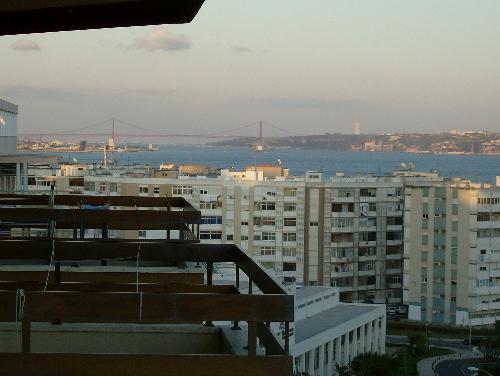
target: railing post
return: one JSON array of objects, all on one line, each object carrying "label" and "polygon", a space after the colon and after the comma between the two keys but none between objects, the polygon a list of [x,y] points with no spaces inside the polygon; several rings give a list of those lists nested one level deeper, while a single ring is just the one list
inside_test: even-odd
[{"label": "railing post", "polygon": [[[235,276],[236,276],[235,281],[235,286],[239,291],[240,284],[239,271],[239,267],[237,261],[235,264],[236,273]],[[241,328],[239,326],[239,322],[237,321],[233,321],[233,325],[231,329],[234,330],[241,330]]]},{"label": "railing post", "polygon": [[287,320],[285,323],[285,339],[284,348],[285,354],[289,355],[289,331],[290,333],[289,327],[289,323]]},{"label": "railing post", "polygon": [[239,289],[240,285],[240,270],[238,264],[239,263],[235,263],[236,274],[235,272],[236,277],[235,280],[236,288]]},{"label": "railing post", "polygon": [[252,285],[253,283],[251,278],[249,278],[248,294],[252,294]]},{"label": "railing post", "polygon": [[22,323],[22,352],[25,353],[30,353],[31,330],[31,322],[28,317],[24,317]]},{"label": "railing post", "polygon": [[257,322],[253,321],[248,321],[248,355],[251,356],[255,356],[256,354],[257,340]]},{"label": "railing post", "polygon": [[207,262],[207,285],[212,285],[213,273],[213,262],[209,261],[211,262]]},{"label": "railing post", "polygon": [[58,259],[55,263],[54,277],[54,281],[55,283],[59,283],[61,282],[60,273],[60,262]]}]

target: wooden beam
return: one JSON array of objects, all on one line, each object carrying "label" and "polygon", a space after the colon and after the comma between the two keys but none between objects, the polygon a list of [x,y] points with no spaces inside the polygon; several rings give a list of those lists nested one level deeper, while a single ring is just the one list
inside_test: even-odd
[{"label": "wooden beam", "polygon": [[4,221],[25,222],[35,222],[52,221],[68,223],[79,225],[83,223],[86,228],[101,228],[103,223],[106,223],[110,229],[162,229],[168,224],[200,223],[201,219],[201,214],[197,211],[180,211],[123,209],[117,210],[79,209],[66,209],[42,207],[38,208],[18,207],[14,208],[10,207],[0,207],[0,220]]},{"label": "wooden beam", "polygon": [[257,323],[254,321],[249,321],[247,331],[248,329],[248,335],[247,339],[248,343],[248,355],[251,356],[255,356],[256,354],[257,340]]},{"label": "wooden beam", "polygon": [[[231,262],[236,258],[234,246],[230,245],[203,244],[182,242],[138,240],[128,241],[109,239],[90,240],[56,239],[55,244],[55,259],[61,261],[100,260],[102,259],[133,258],[137,256],[140,247],[140,261],[155,261],[168,263],[175,262]],[[52,239],[33,238],[20,240],[0,239],[0,259],[28,260],[32,259],[49,260],[52,250]]]},{"label": "wooden beam", "polygon": [[[27,291],[26,296],[26,302],[24,306],[24,314],[35,322],[51,322],[58,318],[61,322],[90,323],[187,323],[206,321],[269,321],[276,322],[293,320],[293,296],[281,295],[245,295],[205,294],[165,294],[143,293],[141,299],[138,293],[58,292],[35,292]],[[0,321],[13,322],[15,314],[15,291],[0,291]]]},{"label": "wooden beam", "polygon": [[281,345],[273,334],[271,333],[270,328],[260,321],[257,325],[257,336],[262,344],[265,346],[266,351],[266,355],[287,355]]},{"label": "wooden beam", "polygon": [[[253,260],[246,254],[240,250],[235,245],[235,252],[239,268],[250,278],[252,282],[256,284],[259,289],[266,294],[286,294],[286,291],[275,281]],[[251,291],[251,288],[249,284],[249,291]]]},{"label": "wooden beam", "polygon": [[0,362],[3,376],[68,376],[154,376],[177,375],[204,376],[232,376],[236,374],[243,376],[292,376],[293,372],[292,357],[288,356],[241,356],[221,354],[211,355],[171,355],[167,356],[157,355],[115,354],[28,354],[10,353],[8,354],[0,354]]},{"label": "wooden beam", "polygon": [[[100,283],[136,283],[137,272],[112,272],[106,271],[98,272],[78,271],[77,267],[74,271],[61,271],[60,276],[62,282],[77,282]],[[204,273],[178,272],[145,272],[139,274],[139,283],[149,283],[165,285],[175,283],[202,285],[204,284]],[[0,281],[31,282],[45,282],[47,271],[0,271]]]},{"label": "wooden beam", "polygon": [[[237,294],[238,292],[233,285],[206,285],[178,283],[161,284],[149,283],[139,283],[139,291],[151,293],[201,293],[224,294]],[[48,283],[46,291],[64,291],[87,292],[136,292],[137,284],[133,283],[73,282],[62,282],[60,283]],[[43,291],[45,284],[43,281],[29,282],[5,281],[0,281],[0,291],[14,291],[21,289],[28,291]]]},{"label": "wooden beam", "polygon": [[[72,206],[79,207],[81,204],[99,206],[105,205],[127,207],[131,208],[136,207],[149,207],[180,208],[184,210],[196,210],[189,202],[182,197],[150,197],[128,196],[96,196],[74,195],[55,195],[55,205]],[[44,194],[40,195],[4,194],[0,194],[0,205],[12,205],[45,206],[49,205],[49,195]]]}]

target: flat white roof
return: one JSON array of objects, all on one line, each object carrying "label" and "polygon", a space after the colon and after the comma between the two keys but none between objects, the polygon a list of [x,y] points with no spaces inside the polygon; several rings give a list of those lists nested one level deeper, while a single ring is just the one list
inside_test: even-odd
[{"label": "flat white roof", "polygon": [[340,304],[332,308],[325,310],[301,320],[295,322],[295,343],[297,344],[310,338],[320,334],[328,330],[345,323],[367,313],[374,311],[382,307],[379,305]]}]

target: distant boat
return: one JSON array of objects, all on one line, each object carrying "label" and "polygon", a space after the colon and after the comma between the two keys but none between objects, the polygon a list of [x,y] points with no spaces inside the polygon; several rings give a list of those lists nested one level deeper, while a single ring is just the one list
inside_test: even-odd
[{"label": "distant boat", "polygon": [[264,151],[264,145],[255,145],[255,149],[253,149],[257,152],[261,152]]}]

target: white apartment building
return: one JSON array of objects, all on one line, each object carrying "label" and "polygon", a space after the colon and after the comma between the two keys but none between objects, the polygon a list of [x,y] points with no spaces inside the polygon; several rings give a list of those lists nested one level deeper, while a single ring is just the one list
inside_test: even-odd
[{"label": "white apartment building", "polygon": [[[436,173],[396,172],[389,176],[337,176],[327,180],[318,172],[308,172],[302,177],[292,177],[275,173],[271,178],[255,167],[242,171],[221,170],[218,175],[184,175],[168,170],[152,171],[147,168],[82,166],[60,165],[54,176],[43,176],[43,171],[34,169],[29,179],[33,190],[48,189],[53,182],[56,186],[56,192],[79,191],[92,195],[182,196],[203,213],[199,236],[203,243],[233,243],[247,252],[265,267],[273,270],[282,281],[310,285],[339,287],[341,301],[365,301],[379,303],[397,303],[402,301],[403,245],[403,191],[407,181],[440,181]],[[131,238],[166,238],[165,230],[148,231],[142,230],[138,232],[123,231],[119,236]],[[72,179],[78,179],[78,189],[71,184]],[[117,236],[110,231],[109,236]]]},{"label": "white apartment building", "polygon": [[330,376],[335,374],[335,364],[347,364],[359,354],[371,352],[381,354],[385,353],[386,315],[385,305],[373,304],[339,303],[339,289],[322,287],[304,287],[296,290],[295,299],[295,320],[293,334],[290,338],[290,352],[294,359],[294,371],[298,374],[304,372],[312,376]]},{"label": "white apartment building", "polygon": [[432,184],[422,182],[407,186],[405,194],[404,277],[403,291],[405,303],[409,304],[409,319],[465,326],[493,324],[496,320],[500,320],[500,186],[474,184],[468,181],[451,180]]}]

